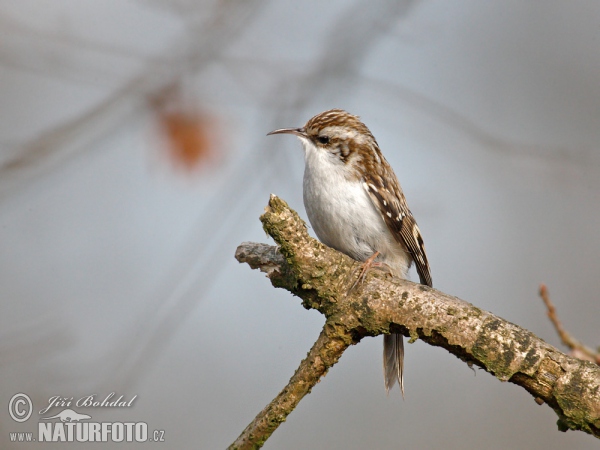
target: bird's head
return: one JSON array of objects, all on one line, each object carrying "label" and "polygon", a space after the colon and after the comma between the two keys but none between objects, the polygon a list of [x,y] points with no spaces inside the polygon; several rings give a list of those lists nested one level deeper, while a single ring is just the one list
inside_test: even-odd
[{"label": "bird's head", "polygon": [[285,128],[272,131],[267,135],[280,134],[293,134],[300,138],[304,146],[306,152],[316,151],[327,152],[344,164],[359,165],[368,165],[368,161],[374,160],[380,163],[380,152],[377,142],[369,130],[361,121],[359,117],[340,109],[332,109],[313,116],[302,128]]}]

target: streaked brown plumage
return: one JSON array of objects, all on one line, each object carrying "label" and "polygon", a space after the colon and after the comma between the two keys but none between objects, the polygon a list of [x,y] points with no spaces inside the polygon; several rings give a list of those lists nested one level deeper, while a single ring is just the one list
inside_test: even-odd
[{"label": "streaked brown plumage", "polygon": [[[276,130],[268,134],[290,133],[299,136],[305,150],[304,202],[311,225],[322,242],[360,261],[365,261],[378,251],[377,261],[387,264],[398,277],[407,278],[410,265],[414,261],[421,283],[431,287],[432,283],[429,266],[421,233],[411,212],[396,176],[381,152],[375,138],[359,118],[340,109],[333,109],[319,114],[310,119],[304,127]],[[384,335],[384,374],[386,390],[391,389],[397,380],[403,393],[403,339],[401,334]]]}]

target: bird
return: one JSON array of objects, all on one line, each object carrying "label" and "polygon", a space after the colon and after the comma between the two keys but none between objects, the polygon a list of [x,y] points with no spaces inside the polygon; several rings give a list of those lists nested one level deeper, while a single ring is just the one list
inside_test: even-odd
[{"label": "bird", "polygon": [[[363,271],[369,269],[369,265],[385,265],[396,276],[407,280],[409,269],[414,262],[421,284],[432,287],[431,273],[421,232],[408,206],[400,184],[392,168],[384,157],[374,136],[360,118],[341,109],[332,109],[320,113],[309,119],[302,128],[283,128],[272,131],[267,135],[288,134],[297,136],[301,141],[304,152],[305,166],[303,180],[303,201],[309,221],[316,235],[322,243],[364,264]],[[383,366],[385,389],[388,394],[397,381],[404,398],[404,346],[402,333],[384,334]]]}]

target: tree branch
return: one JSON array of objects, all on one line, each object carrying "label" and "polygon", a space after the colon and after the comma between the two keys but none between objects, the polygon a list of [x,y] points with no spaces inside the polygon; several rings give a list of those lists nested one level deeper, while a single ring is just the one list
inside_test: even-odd
[{"label": "tree branch", "polygon": [[260,448],[268,438],[286,418],[289,413],[293,410],[304,396],[310,392],[312,388],[340,358],[348,346],[354,342],[345,327],[328,322],[323,329],[319,337],[311,349],[307,357],[303,360],[288,384],[269,405],[264,408],[229,448],[234,449],[247,449]]},{"label": "tree branch", "polygon": [[368,273],[364,282],[356,289],[351,290],[359,263],[311,238],[303,221],[284,201],[272,195],[261,220],[265,230],[278,244],[278,248],[256,243],[244,243],[236,250],[236,259],[266,272],[274,286],[286,289],[301,298],[306,308],[319,310],[326,318],[325,326],[319,338],[286,387],[255,419],[230,448],[260,448],[276,428],[335,362],[349,345],[359,342],[363,337],[397,332],[445,349],[470,365],[478,365],[502,381],[509,381],[526,389],[540,404],[546,403],[557,413],[559,430],[582,430],[600,438],[600,366],[568,356],[528,331],[464,301],[431,288],[373,270]]}]

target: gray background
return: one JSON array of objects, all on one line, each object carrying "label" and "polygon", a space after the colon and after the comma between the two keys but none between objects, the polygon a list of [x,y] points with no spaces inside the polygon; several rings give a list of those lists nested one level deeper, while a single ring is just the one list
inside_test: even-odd
[{"label": "gray background", "polygon": [[[318,335],[324,319],[285,291],[273,289],[263,275],[233,260],[234,248],[243,241],[268,241],[258,220],[271,192],[285,199],[305,217],[301,196],[302,152],[296,139],[264,136],[271,129],[300,125],[325,108],[341,107],[364,118],[398,176],[426,241],[435,287],[491,311],[559,345],[537,293],[539,282],[547,283],[564,325],[590,346],[598,345],[600,149],[600,5],[593,1],[355,1],[351,2],[120,0],[0,0],[0,404],[0,448],[40,448],[40,444],[9,444],[8,432],[36,430],[40,410],[51,396],[117,395],[138,396],[132,409],[75,409],[100,421],[146,421],[151,429],[165,429],[167,442],[150,447],[224,449],[287,381]],[[367,339],[350,349],[265,445],[265,449],[387,448],[585,449],[597,446],[597,440],[580,432],[558,433],[554,411],[538,405],[522,389],[467,366],[444,351],[418,342],[407,347],[404,402],[397,391],[386,398],[381,371],[381,340]],[[180,107],[200,111],[214,123],[216,159],[191,173],[176,169],[164,152],[165,143],[149,100],[170,85],[180,86]],[[36,411],[28,423],[18,425],[9,418],[6,404],[19,391],[30,395]],[[98,448],[98,444],[70,444],[69,448]]]}]

